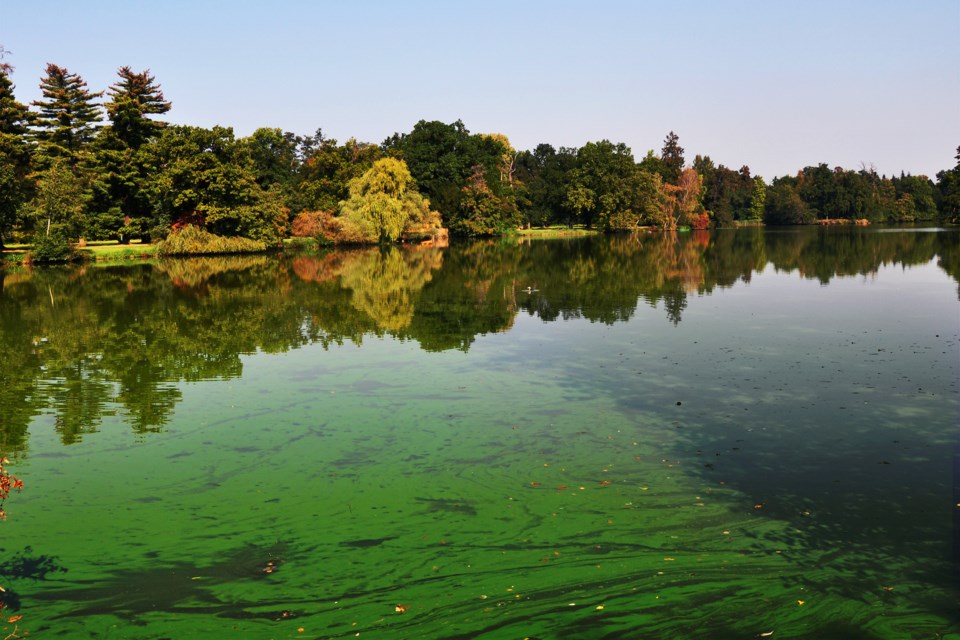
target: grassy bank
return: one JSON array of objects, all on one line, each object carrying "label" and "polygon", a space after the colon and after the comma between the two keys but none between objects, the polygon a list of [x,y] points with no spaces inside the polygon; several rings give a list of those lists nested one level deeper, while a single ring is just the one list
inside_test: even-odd
[{"label": "grassy bank", "polygon": [[[86,260],[98,262],[133,260],[153,258],[157,255],[155,245],[134,243],[128,244],[120,244],[113,242],[99,242],[89,244],[83,247],[77,247],[76,252]],[[31,248],[30,245],[9,245],[2,251],[2,263],[6,265],[20,265],[25,263]]]},{"label": "grassy bank", "polygon": [[576,225],[572,227],[563,225],[556,225],[542,228],[538,227],[534,228],[521,229],[517,231],[518,236],[533,238],[554,238],[594,235],[600,233],[594,229],[588,229],[582,225]]},{"label": "grassy bank", "polygon": [[151,258],[156,256],[156,246],[151,244],[145,244],[133,243],[129,244],[103,243],[92,243],[79,249],[80,254],[94,261],[118,261]]}]

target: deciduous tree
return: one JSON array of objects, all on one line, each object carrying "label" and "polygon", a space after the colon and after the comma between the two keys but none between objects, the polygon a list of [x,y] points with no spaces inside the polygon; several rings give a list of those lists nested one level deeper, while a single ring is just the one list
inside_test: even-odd
[{"label": "deciduous tree", "polygon": [[421,232],[440,227],[439,214],[430,210],[428,201],[422,197],[416,189],[406,163],[395,158],[384,158],[374,163],[370,170],[349,183],[350,198],[341,204],[341,216],[345,222],[359,230],[362,237],[369,241],[394,242],[406,231]]},{"label": "deciduous tree", "polygon": [[751,198],[750,207],[750,220],[761,220],[763,216],[763,212],[766,198],[766,186],[762,176],[755,176],[753,180],[754,186]]},{"label": "deciduous tree", "polygon": [[665,185],[666,196],[664,200],[664,208],[668,222],[671,227],[686,226],[691,226],[695,228],[704,228],[702,217],[705,213],[702,203],[702,178],[692,167],[681,171],[677,185],[669,184]]},{"label": "deciduous tree", "polygon": [[481,166],[477,165],[461,196],[459,214],[451,224],[451,231],[457,235],[476,236],[486,236],[499,234],[517,226],[520,218],[515,199],[509,193],[502,197],[494,193],[487,182],[485,169]]},{"label": "deciduous tree", "polygon": [[940,197],[939,210],[942,217],[947,221],[953,223],[960,223],[960,146],[958,146],[956,158],[957,164],[953,169],[946,171],[942,171],[937,174]]},{"label": "deciduous tree", "polygon": [[295,211],[301,209],[331,211],[336,210],[341,202],[349,197],[349,183],[370,169],[375,161],[383,157],[383,152],[377,145],[361,142],[351,138],[341,145],[335,139],[323,137],[320,131],[303,144],[304,150],[294,197],[290,206]]},{"label": "deciduous tree", "polygon": [[156,168],[145,185],[145,192],[154,212],[153,225],[168,225],[172,223],[196,224],[217,235],[245,237],[271,244],[277,243],[286,224],[286,215],[281,196],[274,190],[261,188],[257,182],[248,149],[236,140],[231,128],[215,127],[209,130],[195,127],[171,126],[166,128],[157,140],[144,146],[141,150],[144,163]]},{"label": "deciduous tree", "polygon": [[58,236],[72,240],[78,239],[83,230],[85,209],[84,196],[84,186],[82,180],[78,177],[66,158],[55,158],[50,166],[41,173],[37,181],[36,195],[27,205],[27,212],[38,235],[47,236]]}]

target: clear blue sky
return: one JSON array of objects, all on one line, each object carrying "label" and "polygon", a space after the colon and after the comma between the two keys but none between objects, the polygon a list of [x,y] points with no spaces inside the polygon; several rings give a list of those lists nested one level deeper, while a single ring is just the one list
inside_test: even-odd
[{"label": "clear blue sky", "polygon": [[306,135],[321,127],[327,136],[378,143],[394,132],[408,132],[417,120],[463,121],[471,133],[504,132],[519,150],[544,142],[573,147],[604,138],[629,145],[638,159],[649,149],[659,150],[668,130],[677,132],[689,163],[698,152],[735,169],[744,164],[768,179],[819,162],[853,168],[872,163],[880,173],[934,174],[952,166],[960,137],[960,0],[754,1],[711,0],[469,1],[117,0],[0,1],[0,43],[9,51],[18,98],[25,103],[39,98],[38,82],[48,61],[80,74],[94,91],[114,83],[117,67],[150,68],[173,107],[167,119],[179,124],[232,126],[239,136],[266,125]]}]

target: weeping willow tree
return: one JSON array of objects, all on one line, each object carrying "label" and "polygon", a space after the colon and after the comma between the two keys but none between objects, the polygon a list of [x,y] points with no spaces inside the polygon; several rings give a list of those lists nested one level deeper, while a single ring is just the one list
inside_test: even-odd
[{"label": "weeping willow tree", "polygon": [[340,217],[358,239],[369,242],[389,243],[397,241],[403,234],[428,235],[436,231],[441,225],[439,213],[430,210],[429,202],[416,190],[413,180],[405,162],[394,158],[385,158],[377,161],[365,174],[349,182],[349,199],[341,203]]}]

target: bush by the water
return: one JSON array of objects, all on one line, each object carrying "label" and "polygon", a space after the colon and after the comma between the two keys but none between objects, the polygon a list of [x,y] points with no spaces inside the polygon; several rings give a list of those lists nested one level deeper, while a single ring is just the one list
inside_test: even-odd
[{"label": "bush by the water", "polygon": [[52,262],[65,262],[74,259],[75,254],[69,242],[62,236],[58,234],[47,234],[39,233],[34,239],[31,250],[28,255],[29,261],[33,263]]},{"label": "bush by the water", "polygon": [[219,236],[194,225],[188,225],[181,229],[172,231],[165,239],[157,243],[157,253],[161,255],[193,255],[243,253],[252,253],[265,251],[267,247],[265,243],[241,237],[229,237]]}]

